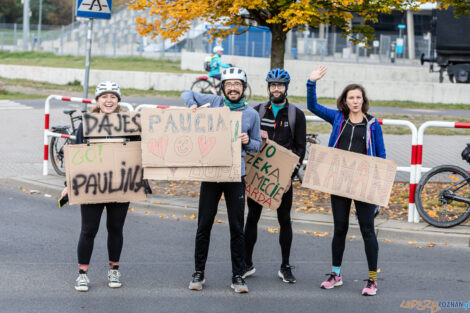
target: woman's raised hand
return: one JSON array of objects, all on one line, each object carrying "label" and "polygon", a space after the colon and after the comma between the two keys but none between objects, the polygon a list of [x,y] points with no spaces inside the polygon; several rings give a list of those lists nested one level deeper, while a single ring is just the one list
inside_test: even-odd
[{"label": "woman's raised hand", "polygon": [[327,67],[325,66],[320,66],[311,72],[309,79],[310,81],[314,82],[321,79],[326,73],[327,71]]}]

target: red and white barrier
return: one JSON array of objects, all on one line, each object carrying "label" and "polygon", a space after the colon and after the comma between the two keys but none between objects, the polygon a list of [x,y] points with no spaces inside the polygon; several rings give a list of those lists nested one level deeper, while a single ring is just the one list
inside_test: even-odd
[{"label": "red and white barrier", "polygon": [[[410,166],[401,166],[397,167],[397,171],[407,172],[410,173],[410,189],[409,194],[408,217],[408,222],[413,222],[418,214],[415,206],[414,197],[414,192],[419,178],[416,177],[416,150],[418,139],[417,130],[416,126],[412,123],[408,121],[404,120],[382,119],[377,119],[381,125],[390,125],[406,127],[411,130],[411,159]],[[306,116],[307,122],[316,121],[325,121],[317,116]],[[305,159],[303,163],[306,163]],[[419,221],[419,215],[418,218]]]},{"label": "red and white barrier", "polygon": [[[173,107],[172,106],[154,105],[152,104],[140,104],[142,105],[138,105],[135,109],[136,112],[138,112],[145,108],[159,108],[164,109]],[[174,106],[174,107],[181,108],[181,107]]]},{"label": "red and white barrier", "polygon": [[[65,138],[75,139],[75,137],[70,135],[55,133],[50,131],[50,101],[55,100],[78,103],[85,103],[89,106],[93,106],[97,101],[90,99],[86,99],[74,97],[68,97],[57,95],[49,95],[45,102],[45,117],[44,140],[44,148],[43,171],[43,175],[48,175],[49,138],[51,136]],[[132,105],[128,103],[124,103],[120,102],[119,105],[126,108],[130,111],[135,111]]]},{"label": "red and white barrier", "polygon": [[[422,166],[423,157],[423,153],[424,133],[426,129],[430,127],[449,128],[470,128],[470,123],[456,122],[431,121],[427,121],[420,126],[418,130],[417,143],[416,149],[415,153],[416,153],[415,159],[416,173],[416,185],[419,181],[423,173],[428,171],[432,168],[427,168]],[[419,221],[419,216],[417,211],[413,221],[417,224]],[[413,191],[413,200],[414,198],[414,193],[416,188],[415,184]],[[411,184],[410,186],[410,194],[411,192]]]}]

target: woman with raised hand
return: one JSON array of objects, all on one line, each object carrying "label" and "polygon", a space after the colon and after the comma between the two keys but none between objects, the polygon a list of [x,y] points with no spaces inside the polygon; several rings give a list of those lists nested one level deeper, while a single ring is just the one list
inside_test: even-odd
[{"label": "woman with raised hand", "polygon": [[[307,85],[307,106],[310,111],[331,124],[333,127],[328,146],[357,153],[384,158],[386,157],[382,131],[379,121],[368,113],[369,102],[364,88],[358,84],[347,85],[337,100],[337,109],[330,109],[318,104],[316,94],[316,82],[322,78],[327,73],[327,67],[321,66],[311,72]],[[349,222],[349,216],[352,199],[338,196],[331,194],[331,202],[334,224],[334,233],[332,243],[332,269],[327,280],[320,285],[322,289],[331,289],[343,284],[341,268]],[[354,200],[361,233],[363,237],[369,272],[369,277],[361,295],[370,296],[375,295],[377,290],[377,278],[378,242],[375,234],[374,221],[376,210],[376,205]]]}]

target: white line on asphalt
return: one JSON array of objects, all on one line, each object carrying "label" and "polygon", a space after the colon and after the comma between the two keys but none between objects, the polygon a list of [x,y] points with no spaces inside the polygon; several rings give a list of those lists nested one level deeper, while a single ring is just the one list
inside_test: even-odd
[{"label": "white line on asphalt", "polygon": [[20,103],[9,100],[0,100],[0,110],[18,110],[29,109],[33,109],[33,107],[24,105]]}]

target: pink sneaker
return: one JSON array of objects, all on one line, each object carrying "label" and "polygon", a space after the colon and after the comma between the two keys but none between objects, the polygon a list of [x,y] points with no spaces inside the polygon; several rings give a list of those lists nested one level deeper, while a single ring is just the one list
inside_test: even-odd
[{"label": "pink sneaker", "polygon": [[330,276],[329,277],[326,281],[322,282],[321,287],[323,289],[330,289],[343,285],[342,279],[342,275],[340,274],[338,277],[333,271],[331,274],[325,274]]},{"label": "pink sneaker", "polygon": [[367,296],[372,296],[376,295],[377,289],[377,284],[372,278],[368,279],[366,285],[362,291],[362,295]]}]

